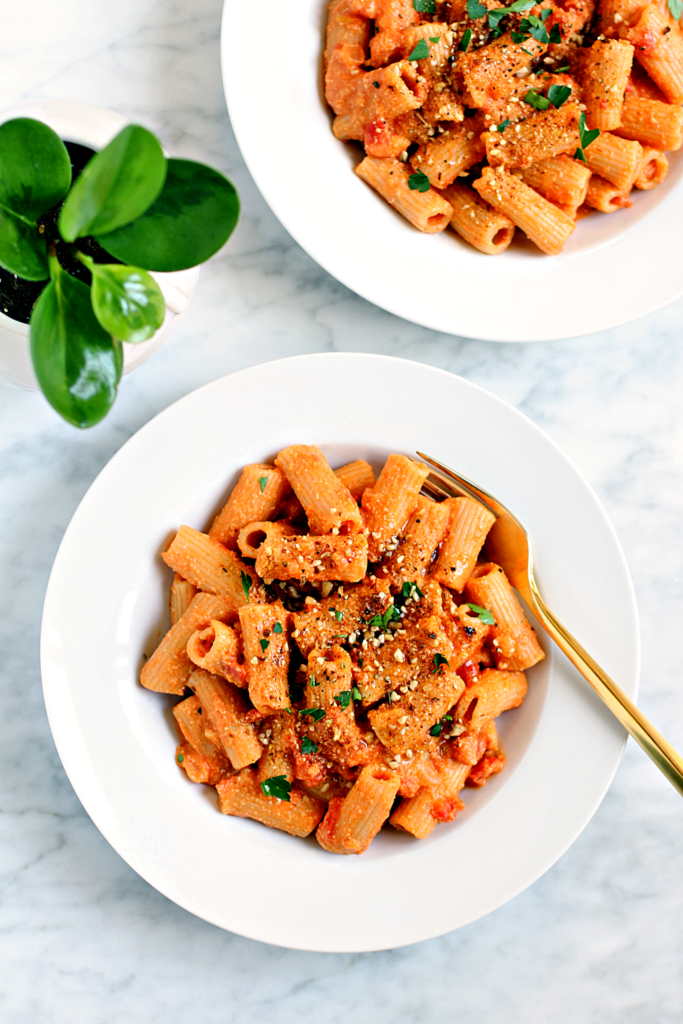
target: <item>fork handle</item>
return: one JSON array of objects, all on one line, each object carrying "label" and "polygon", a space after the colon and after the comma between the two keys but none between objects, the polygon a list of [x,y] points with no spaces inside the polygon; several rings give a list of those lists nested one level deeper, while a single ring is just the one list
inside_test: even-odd
[{"label": "fork handle", "polygon": [[524,596],[540,623],[576,668],[586,679],[613,714],[679,792],[683,796],[683,758],[654,727],[629,698],[557,619],[545,604],[532,577],[529,588]]}]

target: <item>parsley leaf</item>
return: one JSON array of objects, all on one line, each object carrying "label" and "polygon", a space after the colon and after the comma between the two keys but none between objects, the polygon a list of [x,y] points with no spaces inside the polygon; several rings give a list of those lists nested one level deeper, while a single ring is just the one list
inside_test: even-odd
[{"label": "parsley leaf", "polygon": [[413,8],[419,13],[436,13],[436,4],[435,0],[413,0]]},{"label": "parsley leaf", "polygon": [[266,651],[270,643],[271,642],[267,639],[261,639],[259,642],[263,653]]},{"label": "parsley leaf", "polygon": [[285,802],[290,802],[291,785],[285,775],[277,775],[264,780],[261,784],[261,789],[265,795],[274,797]]},{"label": "parsley leaf", "polygon": [[410,189],[425,193],[429,191],[431,186],[429,179],[421,170],[410,175],[408,179],[408,184]]},{"label": "parsley leaf", "polygon": [[418,596],[418,597],[422,598],[424,595],[416,583],[412,582],[404,582],[402,586],[401,594],[403,598],[407,598],[411,596],[413,590],[415,590]]},{"label": "parsley leaf", "polygon": [[564,104],[571,94],[572,90],[571,87],[554,84],[549,87],[547,96],[551,104],[558,109]]},{"label": "parsley leaf", "polygon": [[352,691],[351,690],[352,694],[354,700],[362,701],[362,696],[359,690],[356,686],[353,686]]},{"label": "parsley leaf", "polygon": [[463,35],[461,40],[456,48],[460,51],[466,52],[468,48],[472,36],[472,32],[470,28],[467,28]]},{"label": "parsley leaf", "polygon": [[177,755],[177,761],[179,764],[183,762],[184,760],[184,755],[181,753]]},{"label": "parsley leaf", "polygon": [[476,0],[467,0],[467,13],[470,18],[474,20],[484,17],[487,13],[487,8]]},{"label": "parsley leaf", "polygon": [[340,611],[334,608],[331,608],[330,611],[333,612],[337,622],[341,622],[343,618],[343,612]]},{"label": "parsley leaf", "polygon": [[312,708],[310,709],[305,709],[299,710],[299,714],[303,716],[307,716],[311,717],[314,722],[319,721],[325,717],[326,713],[324,709],[318,708]]},{"label": "parsley leaf", "polygon": [[584,151],[600,134],[600,129],[588,130],[587,131],[585,113],[582,112],[579,119],[579,123],[580,147],[575,151],[574,158],[579,159],[586,163]]},{"label": "parsley leaf", "polygon": [[416,45],[409,55],[407,59],[411,61],[427,58],[429,55],[429,48],[425,39],[421,39]]},{"label": "parsley leaf", "polygon": [[273,628],[273,632],[276,634],[282,634],[283,631],[281,623],[279,621],[274,624]]},{"label": "parsley leaf", "polygon": [[311,687],[315,687],[319,686],[319,683],[312,674],[309,677],[309,684]]},{"label": "parsley leaf", "polygon": [[502,132],[508,127],[510,123],[510,119],[506,119],[497,126],[496,129],[498,132]]},{"label": "parsley leaf", "polygon": [[495,625],[494,617],[491,611],[475,604],[469,602],[468,606],[479,618],[484,624],[491,625]]},{"label": "parsley leaf", "polygon": [[312,754],[318,752],[318,747],[307,735],[302,738],[301,749],[302,754]]},{"label": "parsley leaf", "polygon": [[249,593],[253,582],[250,576],[242,570],[240,573],[242,586],[246,597],[247,603],[250,603]]},{"label": "parsley leaf", "polygon": [[434,44],[438,43],[441,37],[439,34],[438,36],[434,37],[429,37],[430,42]]},{"label": "parsley leaf", "polygon": [[385,629],[390,621],[400,618],[400,614],[394,605],[390,605],[383,615],[377,614],[370,619],[368,623],[369,627],[375,627]]},{"label": "parsley leaf", "polygon": [[260,486],[261,493],[264,493],[268,480],[268,476],[263,476],[259,478],[258,482]]},{"label": "parsley leaf", "polygon": [[546,97],[530,88],[524,97],[525,102],[526,102],[538,110],[547,110],[550,105],[550,100]]},{"label": "parsley leaf", "polygon": [[340,705],[341,709],[347,709],[351,703],[352,695],[352,691],[351,690],[347,691],[344,691],[334,697],[335,702]]},{"label": "parsley leaf", "polygon": [[566,65],[556,69],[556,73],[559,73],[566,72],[570,71],[570,65]]},{"label": "parsley leaf", "polygon": [[679,20],[683,15],[683,0],[668,0],[668,8],[672,16],[675,20]]},{"label": "parsley leaf", "polygon": [[451,668],[448,661],[441,653],[436,653],[434,656],[433,661],[435,668],[432,670],[434,674],[438,672],[443,664]]},{"label": "parsley leaf", "polygon": [[447,714],[442,717],[429,731],[431,736],[438,737],[441,735],[444,723],[447,721],[452,721],[452,716]]}]

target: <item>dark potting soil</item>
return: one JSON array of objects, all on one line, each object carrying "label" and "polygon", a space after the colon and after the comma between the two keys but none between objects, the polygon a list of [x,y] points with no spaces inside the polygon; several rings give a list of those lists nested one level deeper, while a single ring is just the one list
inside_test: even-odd
[{"label": "dark potting soil", "polygon": [[[13,319],[23,323],[29,323],[33,308],[48,281],[27,281],[0,267],[0,310]],[[57,229],[57,218],[63,204],[59,203],[44,214],[38,221],[38,227],[48,244],[54,240],[56,255],[62,267],[69,273],[89,286],[91,281],[91,275],[87,268],[73,255],[71,246],[60,240]],[[65,142],[72,166],[72,180],[76,180],[95,151],[77,143]],[[110,255],[92,238],[78,239],[78,249],[98,263],[115,263],[120,262]]]}]

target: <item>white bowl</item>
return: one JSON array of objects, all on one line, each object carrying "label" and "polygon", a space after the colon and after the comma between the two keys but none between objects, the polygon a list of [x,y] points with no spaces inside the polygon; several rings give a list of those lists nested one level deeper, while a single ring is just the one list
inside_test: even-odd
[{"label": "white bowl", "polygon": [[[225,0],[221,41],[223,82],[232,126],[247,165],[266,201],[291,235],[318,263],[354,292],[398,316],[444,333],[503,342],[544,341],[606,330],[647,314],[683,294],[680,222],[683,215],[683,152],[670,154],[670,174],[660,187],[633,195],[634,207],[607,215],[596,213],[579,222],[561,254],[546,257],[518,232],[513,245],[500,256],[483,256],[449,230],[429,236],[414,229],[353,172],[361,147],[336,140],[331,131],[331,114],[322,94],[321,63],[327,5],[326,0],[306,0],[293,4],[275,0],[261,0],[258,16],[269,29],[259,36],[259,63],[268,74],[254,75],[251,47],[243,43],[253,33],[253,8],[241,0]],[[265,130],[261,113],[273,107],[273,82],[277,82],[277,111]]]},{"label": "white bowl", "polygon": [[489,393],[449,373],[409,361],[357,354],[320,354],[263,364],[221,379],[183,398],[141,429],[107,465],[84,498],[64,536],[48,585],[42,626],[41,661],[46,706],[56,745],[68,776],[93,821],[124,859],[163,894],[212,923],[255,939],[308,950],[355,951],[393,947],[439,935],[478,918],[516,895],[548,869],[576,838],[603,798],[621,757],[626,734],[566,659],[541,637],[549,657],[528,673],[529,694],[522,707],[502,717],[500,732],[507,758],[506,768],[481,790],[465,792],[466,811],[421,842],[387,828],[361,857],[340,857],[324,852],[313,838],[301,840],[250,821],[220,815],[213,790],[190,783],[176,763],[171,699],[140,687],[139,668],[167,627],[170,575],[158,554],[181,523],[204,529],[245,463],[270,459],[287,443],[319,443],[334,465],[362,456],[378,464],[390,453],[420,450],[446,461],[496,495],[518,514],[534,539],[541,587],[552,610],[633,699],[637,689],[639,650],[637,616],[628,569],[613,530],[590,487],[554,444],[525,417]]},{"label": "white bowl", "polygon": [[[56,100],[29,100],[0,109],[0,123],[18,117],[33,118],[47,124],[65,141],[77,143],[99,151],[130,121],[118,113],[84,103]],[[139,344],[124,343],[124,374],[129,373],[146,360],[166,342],[184,314],[194,291],[199,273],[199,266],[172,273],[153,272],[152,276],[159,284],[166,303],[166,314],[163,324],[150,339]],[[39,389],[30,357],[29,326],[15,321],[0,310],[0,382],[32,390]]]}]

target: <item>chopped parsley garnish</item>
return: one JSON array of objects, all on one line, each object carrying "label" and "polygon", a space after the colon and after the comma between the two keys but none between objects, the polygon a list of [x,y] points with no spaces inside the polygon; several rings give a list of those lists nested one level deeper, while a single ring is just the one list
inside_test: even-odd
[{"label": "chopped parsley garnish", "polygon": [[344,691],[334,697],[335,702],[343,709],[347,709],[351,703],[352,695],[352,691],[350,690],[348,691]]},{"label": "chopped parsley garnish", "polygon": [[504,121],[499,124],[496,128],[497,132],[502,132],[508,127],[510,123],[510,119],[505,119]]},{"label": "chopped parsley garnish", "polygon": [[261,789],[265,795],[274,797],[285,802],[290,802],[291,785],[285,775],[277,775],[264,780],[261,784]]},{"label": "chopped parsley garnish", "polygon": [[559,26],[554,25],[549,34],[544,24],[546,20],[552,13],[550,9],[543,9],[540,17],[535,15],[530,15],[526,18],[522,19],[519,32],[512,31],[511,35],[515,43],[521,43],[527,38],[532,37],[542,44],[555,43],[561,43],[562,41]]},{"label": "chopped parsley garnish", "polygon": [[421,171],[417,171],[408,177],[408,184],[410,189],[414,191],[416,190],[422,193],[428,192],[431,187],[429,179],[425,173]]},{"label": "chopped parsley garnish", "polygon": [[434,43],[432,44],[437,44],[442,36],[439,35],[435,37],[429,37],[430,42]]},{"label": "chopped parsley garnish", "polygon": [[307,735],[302,738],[301,749],[302,754],[312,754],[318,752],[318,747]]},{"label": "chopped parsley garnish", "polygon": [[250,576],[242,570],[240,573],[242,586],[246,597],[247,603],[250,603],[250,598],[249,596],[251,587],[253,582]]},{"label": "chopped parsley garnish", "polygon": [[559,73],[566,72],[570,71],[570,65],[566,65],[556,69],[556,73]]},{"label": "chopped parsley garnish", "polygon": [[[501,35],[503,30],[500,26],[500,22],[508,15],[512,13],[520,13],[528,10],[535,5],[535,0],[515,0],[508,8],[500,8],[488,11],[488,23],[493,32],[494,39]],[[469,2],[468,4],[468,14],[469,12]]]},{"label": "chopped parsley garnish", "polygon": [[184,760],[184,756],[181,752],[181,754],[178,754],[177,759],[178,763],[182,763]]},{"label": "chopped parsley garnish", "polygon": [[558,109],[563,105],[572,93],[571,87],[554,84],[549,87],[547,95],[551,104]]},{"label": "chopped parsley garnish", "polygon": [[355,685],[351,692],[354,700],[362,701],[362,695],[359,690]]},{"label": "chopped parsley garnish", "polygon": [[260,486],[261,493],[264,493],[268,480],[268,476],[263,476],[259,478],[258,482]]},{"label": "chopped parsley garnish", "polygon": [[466,52],[470,43],[472,35],[472,32],[470,28],[467,28],[463,35],[461,40],[456,48],[460,51]]},{"label": "chopped parsley garnish", "polygon": [[400,615],[394,604],[390,605],[383,615],[377,614],[372,617],[368,622],[368,626],[384,629],[388,626],[388,623],[394,619],[399,619]]},{"label": "chopped parsley garnish", "polygon": [[309,677],[309,684],[311,687],[315,687],[319,686],[319,683],[312,674]]},{"label": "chopped parsley garnish", "polygon": [[452,716],[447,714],[442,717],[429,731],[431,736],[438,737],[441,735],[444,723],[447,721],[453,721]]},{"label": "chopped parsley garnish", "polygon": [[259,642],[263,653],[264,652],[265,652],[269,646],[271,642],[267,639],[261,639]]},{"label": "chopped parsley garnish", "polygon": [[359,667],[363,668],[363,659],[359,657],[358,660]]},{"label": "chopped parsley garnish", "polygon": [[533,107],[539,110],[547,110],[550,105],[550,100],[546,97],[530,88],[524,97],[524,101]]},{"label": "chopped parsley garnish", "polygon": [[305,709],[299,710],[299,714],[303,716],[307,716],[311,717],[314,722],[319,721],[325,717],[326,713],[324,709],[318,708],[311,708],[309,709]]},{"label": "chopped parsley garnish", "polygon": [[467,0],[467,13],[470,18],[474,20],[484,17],[487,13],[487,8],[476,0]]},{"label": "chopped parsley garnish", "polygon": [[448,660],[440,653],[435,653],[433,660],[434,666],[433,673],[437,673],[444,664],[450,668]]},{"label": "chopped parsley garnish", "polygon": [[402,586],[401,594],[403,598],[407,598],[411,596],[413,588],[421,599],[424,595],[424,594],[416,584],[412,582],[404,582]]},{"label": "chopped parsley garnish", "polygon": [[413,0],[413,8],[419,13],[427,13],[431,14],[436,12],[436,0]]},{"label": "chopped parsley garnish", "polygon": [[274,624],[273,628],[273,632],[276,634],[282,634],[283,630],[282,625],[279,621]]},{"label": "chopped parsley garnish", "polygon": [[683,15],[683,0],[668,0],[668,8],[673,18],[678,21]]},{"label": "chopped parsley garnish", "polygon": [[416,45],[408,57],[408,61],[412,61],[427,58],[429,55],[429,48],[425,39],[421,39]]},{"label": "chopped parsley garnish", "polygon": [[580,147],[575,150],[574,159],[580,159],[586,164],[586,160],[584,151],[600,134],[600,129],[588,130],[586,126],[585,112],[582,112],[579,119],[579,123]]},{"label": "chopped parsley garnish", "polygon": [[491,625],[495,625],[494,617],[491,611],[482,607],[472,603],[468,603],[468,607],[475,613],[484,624]]},{"label": "chopped parsley garnish", "polygon": [[341,622],[343,618],[343,612],[334,608],[329,609],[334,615],[336,619],[337,622]]}]

